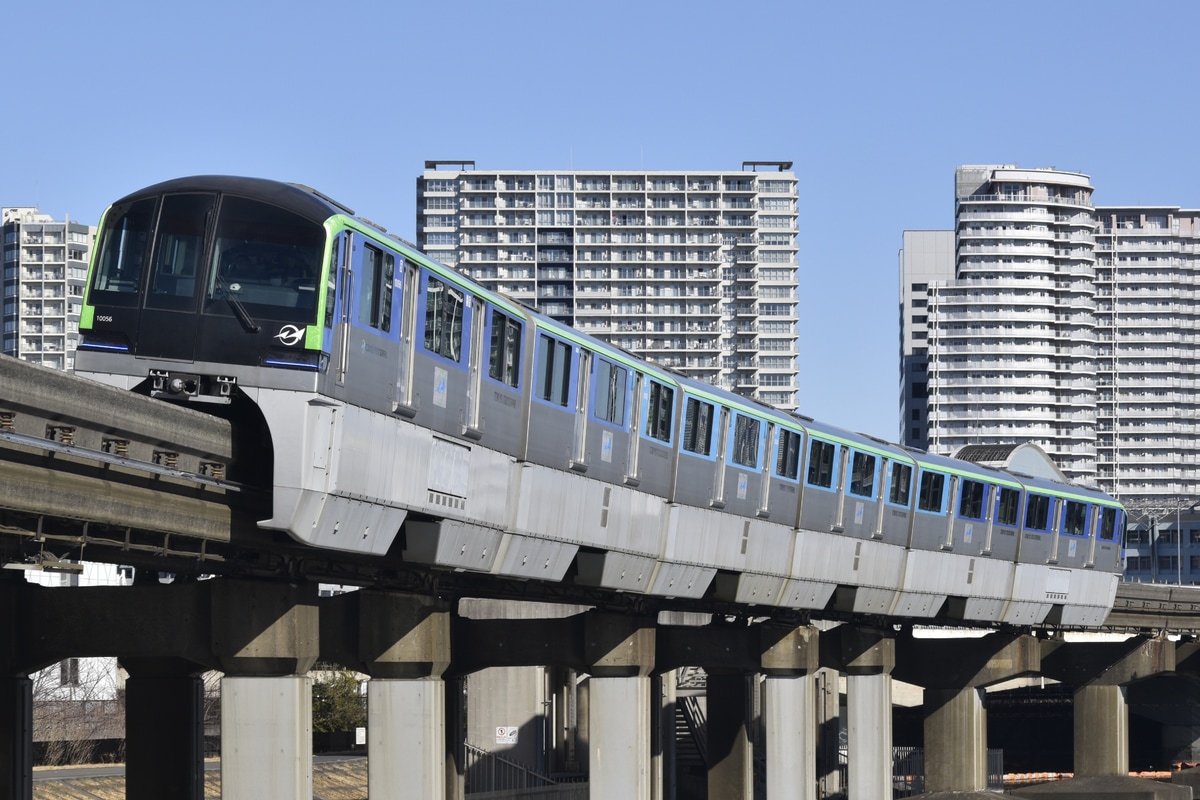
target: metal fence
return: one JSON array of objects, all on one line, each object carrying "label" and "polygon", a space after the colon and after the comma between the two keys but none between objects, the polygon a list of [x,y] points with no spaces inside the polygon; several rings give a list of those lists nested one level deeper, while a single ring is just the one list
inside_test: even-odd
[{"label": "metal fence", "polygon": [[[924,749],[920,747],[902,747],[898,746],[893,748],[893,798],[905,798],[921,794],[925,791]],[[1004,787],[1003,749],[988,749],[987,754],[987,789],[991,791],[1002,791]],[[846,747],[839,750],[839,771],[841,775],[841,786],[846,787],[848,758]]]},{"label": "metal fence", "polygon": [[585,775],[566,778],[559,776],[552,777],[541,774],[520,763],[467,743],[464,747],[465,759],[465,793],[475,800],[514,800],[518,798],[537,798],[547,800],[587,800],[588,786]]}]

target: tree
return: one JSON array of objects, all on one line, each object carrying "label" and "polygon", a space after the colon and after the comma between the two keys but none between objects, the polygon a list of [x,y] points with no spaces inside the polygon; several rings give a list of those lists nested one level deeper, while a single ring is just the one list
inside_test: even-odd
[{"label": "tree", "polygon": [[312,690],[313,728],[314,732],[325,733],[351,731],[366,725],[366,715],[364,699],[358,674],[345,669],[327,673],[315,679]]}]

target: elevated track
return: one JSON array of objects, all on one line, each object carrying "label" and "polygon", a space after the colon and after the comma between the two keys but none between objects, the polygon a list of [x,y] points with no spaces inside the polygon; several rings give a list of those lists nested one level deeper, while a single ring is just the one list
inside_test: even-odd
[{"label": "elevated track", "polygon": [[[165,571],[188,569],[197,572],[287,572],[289,564],[305,563],[307,576],[366,585],[372,583],[420,588],[422,581],[412,576],[428,568],[410,564],[407,576],[396,558],[373,559],[308,549],[256,527],[256,520],[269,516],[269,488],[229,478],[238,474],[239,458],[252,463],[227,419],[122,391],[8,357],[0,357],[0,555],[8,566],[67,570],[72,559],[158,565]],[[1121,583],[1104,627],[1112,631],[1200,634],[1200,587]],[[577,601],[589,599],[556,585],[525,585],[518,591],[522,596]],[[445,576],[436,583],[444,591],[479,592],[480,584],[468,578]],[[515,595],[497,582],[493,594]]]}]

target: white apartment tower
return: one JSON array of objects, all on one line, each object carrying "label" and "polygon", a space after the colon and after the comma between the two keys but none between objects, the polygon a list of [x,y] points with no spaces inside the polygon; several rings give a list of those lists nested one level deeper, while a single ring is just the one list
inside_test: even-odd
[{"label": "white apartment tower", "polygon": [[59,222],[31,207],[7,207],[0,210],[0,233],[3,239],[2,281],[3,293],[2,319],[3,323],[2,353],[58,369],[72,369],[78,336],[78,326],[88,259],[95,232],[93,227],[68,220]]},{"label": "white apartment tower", "polygon": [[1200,295],[1200,212],[1172,206],[1094,207],[1089,177],[1078,173],[1007,166],[966,166],[956,169],[956,228],[952,231],[907,231],[901,253],[901,438],[907,444],[950,455],[964,445],[1033,442],[1045,449],[1069,478],[1094,484],[1122,499],[1135,515],[1139,509],[1162,520],[1167,509],[1187,509],[1200,500],[1197,370],[1200,360]]},{"label": "white apartment tower", "polygon": [[[944,280],[927,282],[925,294],[926,359],[924,387],[912,380],[906,388],[906,397],[927,393],[923,445],[932,452],[951,454],[963,446],[1031,441],[1042,447],[1070,479],[1093,481],[1096,476],[1097,341],[1095,303],[1094,209],[1087,175],[1048,169],[1021,169],[1010,166],[966,166],[956,169],[953,273]],[[916,316],[914,308],[904,314],[906,325]]]},{"label": "white apartment tower", "polygon": [[490,287],[592,335],[689,376],[791,411],[796,407],[797,182],[789,162],[745,162],[740,171],[482,171],[469,161],[427,161],[417,187],[417,243],[427,254]]}]

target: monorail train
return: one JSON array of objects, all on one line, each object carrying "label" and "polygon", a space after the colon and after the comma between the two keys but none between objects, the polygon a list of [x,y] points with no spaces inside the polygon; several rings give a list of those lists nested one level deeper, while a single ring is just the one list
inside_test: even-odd
[{"label": "monorail train", "polygon": [[81,321],[76,373],[179,403],[254,404],[268,431],[272,516],[258,523],[311,546],[380,555],[394,548],[408,562],[530,580],[561,581],[665,597],[714,598],[742,604],[919,618],[941,617],[1015,624],[1100,625],[1116,591],[1124,516],[1120,503],[1098,491],[919,452],[770,408],[678,374],[579,332],[472,282],[311,188],[266,180],[207,176],[172,180],[132,193],[106,210],[92,260]]}]

